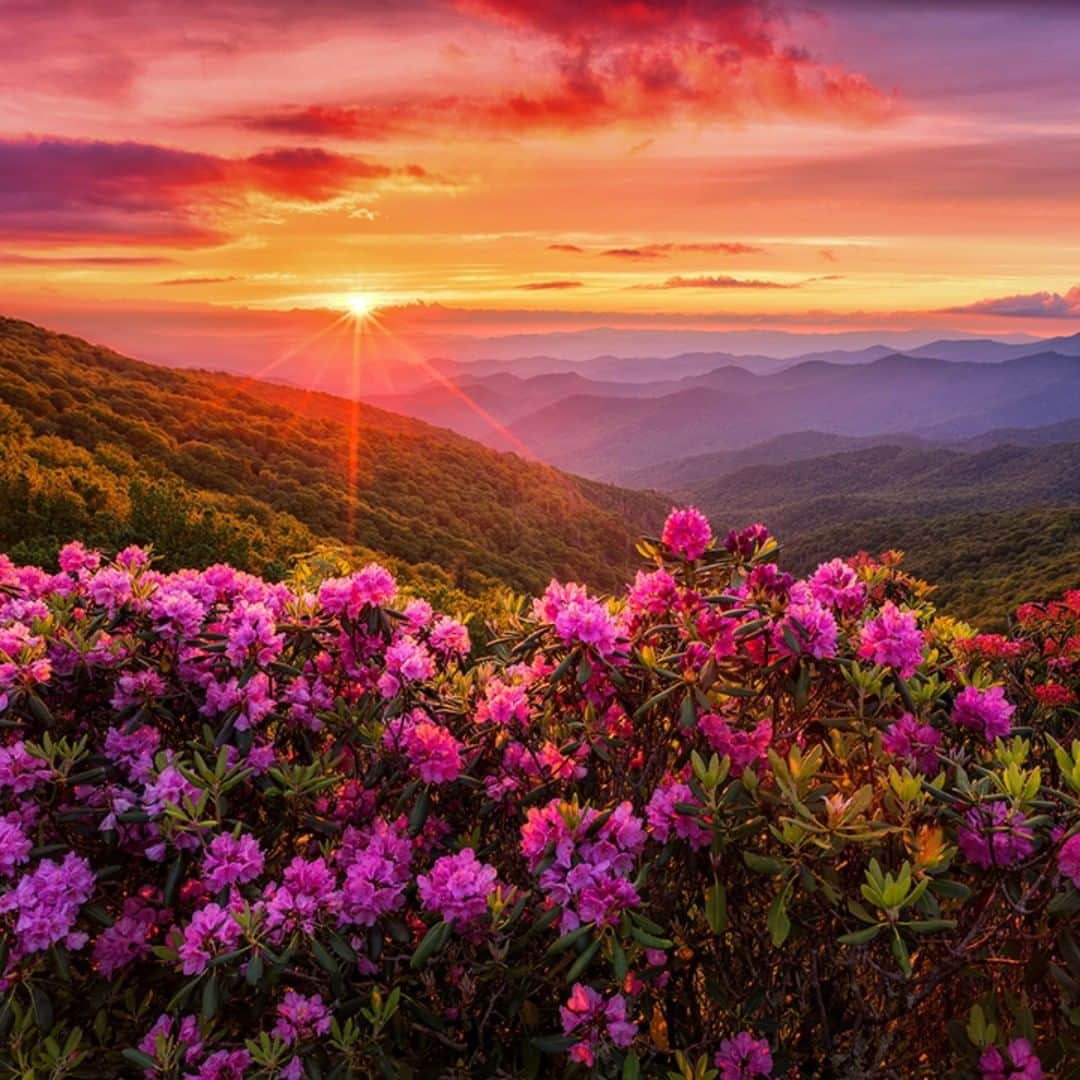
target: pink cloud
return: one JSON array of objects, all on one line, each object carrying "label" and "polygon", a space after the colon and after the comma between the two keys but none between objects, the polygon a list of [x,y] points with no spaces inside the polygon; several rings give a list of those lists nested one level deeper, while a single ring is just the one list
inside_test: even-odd
[{"label": "pink cloud", "polygon": [[1080,285],[1072,287],[1066,294],[1047,291],[980,300],[969,305],[947,308],[943,311],[948,314],[971,314],[1031,318],[1063,318],[1080,317]]},{"label": "pink cloud", "polygon": [[269,150],[239,159],[142,143],[26,138],[0,140],[0,235],[10,238],[199,246],[221,243],[229,237],[216,223],[215,211],[240,204],[251,194],[318,205],[390,179],[406,183],[434,181],[419,165],[393,167],[317,148],[299,147]]}]

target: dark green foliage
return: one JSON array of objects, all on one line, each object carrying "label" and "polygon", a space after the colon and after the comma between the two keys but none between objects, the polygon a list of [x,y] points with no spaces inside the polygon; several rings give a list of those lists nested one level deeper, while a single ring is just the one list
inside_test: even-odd
[{"label": "dark green foliage", "polygon": [[831,555],[903,549],[909,569],[939,586],[938,600],[953,613],[986,626],[1001,624],[1019,602],[1040,599],[1080,585],[1080,442],[1033,447],[1000,446],[973,454],[952,450],[885,446],[776,465],[746,468],[695,488],[693,496],[718,525],[738,527],[751,520],[763,520],[784,542],[786,559],[795,572],[808,572]]}]

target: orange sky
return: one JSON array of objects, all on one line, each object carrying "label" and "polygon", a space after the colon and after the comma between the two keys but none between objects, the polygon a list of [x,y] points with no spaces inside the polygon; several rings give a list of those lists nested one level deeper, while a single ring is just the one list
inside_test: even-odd
[{"label": "orange sky", "polygon": [[6,313],[71,322],[81,312],[208,313],[208,306],[251,309],[340,308],[355,293],[387,305],[436,304],[451,308],[461,331],[489,332],[493,312],[516,312],[500,327],[617,325],[630,315],[703,326],[884,327],[1050,335],[1073,330],[1080,312],[1080,104],[1072,90],[1080,7],[1062,3],[755,3],[748,0],[482,0],[363,3],[328,0],[166,4],[68,0],[43,5],[19,0],[2,5],[0,88],[0,281]]}]

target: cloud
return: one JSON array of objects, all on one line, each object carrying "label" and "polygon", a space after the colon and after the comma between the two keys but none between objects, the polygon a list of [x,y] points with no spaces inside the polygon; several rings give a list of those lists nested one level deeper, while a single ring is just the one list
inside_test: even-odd
[{"label": "cloud", "polygon": [[325,100],[271,105],[223,118],[243,128],[305,138],[343,138],[370,141],[402,136],[431,136],[464,130],[491,135],[521,135],[536,131],[587,132],[611,126],[653,130],[682,119],[699,124],[743,121],[759,117],[790,116],[857,125],[886,121],[898,110],[894,94],[877,89],[866,76],[814,57],[801,42],[790,40],[789,11],[803,10],[794,0],[601,0],[585,3],[562,0],[461,0],[443,5],[444,17],[453,18],[453,9],[481,22],[479,33],[492,37],[488,22],[495,21],[511,31],[514,51],[530,57],[524,78],[516,68],[479,91],[438,94],[390,90],[378,100]]},{"label": "cloud", "polygon": [[681,117],[701,122],[765,115],[803,115],[842,122],[865,123],[886,119],[896,110],[893,95],[880,91],[864,76],[817,60],[797,43],[787,42],[784,4],[753,0],[598,0],[588,3],[566,0],[463,0],[458,6],[553,40],[555,83],[544,90],[518,92],[492,104],[487,117],[493,125],[513,129],[537,127],[590,128],[620,122],[653,125]]},{"label": "cloud", "polygon": [[661,259],[676,253],[696,253],[719,254],[734,256],[755,253],[762,253],[765,249],[759,246],[733,241],[701,241],[697,242],[659,242],[590,250],[577,244],[569,243],[554,243],[547,245],[548,250],[582,254],[596,254],[607,257],[632,261],[641,261]]},{"label": "cloud", "polygon": [[155,283],[160,286],[183,286],[217,284],[236,281],[241,279],[235,276],[223,276],[219,277],[191,277],[167,279]]},{"label": "cloud", "polygon": [[661,283],[633,286],[634,288],[651,289],[787,289],[797,288],[807,282],[785,283],[760,279],[740,279],[724,275],[691,277],[679,276],[670,277]]},{"label": "cloud", "polygon": [[66,266],[147,266],[172,264],[175,260],[161,256],[105,256],[81,255],[43,256],[0,252],[0,265],[43,265]]},{"label": "cloud", "polygon": [[516,286],[517,289],[522,290],[542,291],[547,290],[564,290],[582,287],[583,283],[577,280],[550,280],[552,281],[532,282],[523,284]]},{"label": "cloud", "polygon": [[223,243],[230,237],[218,224],[222,210],[240,208],[254,196],[316,208],[387,182],[421,186],[439,182],[418,165],[394,167],[318,148],[298,147],[272,149],[238,159],[138,142],[115,142],[45,138],[0,139],[0,236],[25,239],[200,246]]},{"label": "cloud", "polygon": [[1061,318],[1080,317],[1080,285],[1076,285],[1064,294],[1047,291],[981,300],[968,305],[942,309],[945,314],[969,314],[1031,318]]}]

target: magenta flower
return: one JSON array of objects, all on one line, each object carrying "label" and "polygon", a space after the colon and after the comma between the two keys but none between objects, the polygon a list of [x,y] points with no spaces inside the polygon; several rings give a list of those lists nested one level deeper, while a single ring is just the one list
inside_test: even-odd
[{"label": "magenta flower", "polygon": [[236,838],[229,834],[219,834],[211,842],[203,863],[203,875],[206,886],[213,892],[233,884],[243,884],[255,880],[263,871],[264,857],[257,840],[247,833]]},{"label": "magenta flower", "polygon": [[375,563],[371,563],[358,572],[347,578],[329,579],[321,585],[318,596],[319,602],[323,609],[332,614],[356,619],[366,606],[383,606],[392,601],[397,591],[396,583],[389,571]]},{"label": "magenta flower", "polygon": [[1035,848],[1033,831],[1026,823],[1026,816],[1021,811],[1012,811],[1003,800],[972,807],[965,816],[965,823],[958,831],[958,845],[965,858],[979,867],[1008,869],[1030,856]]},{"label": "magenta flower", "polygon": [[27,862],[34,844],[16,821],[0,819],[0,878],[9,878],[14,876],[19,866]]},{"label": "magenta flower", "polygon": [[1041,1063],[1027,1039],[1021,1037],[1008,1042],[1004,1056],[996,1046],[988,1046],[979,1059],[979,1064],[982,1080],[1042,1080],[1044,1075]]},{"label": "magenta flower", "polygon": [[124,902],[123,914],[94,941],[93,960],[95,965],[107,979],[111,979],[117,972],[132,963],[149,955],[151,948],[149,938],[158,920],[155,910],[137,896],[127,898]]},{"label": "magenta flower", "polygon": [[740,558],[745,561],[751,558],[757,551],[761,549],[770,538],[769,529],[762,523],[756,523],[738,532],[731,530],[724,541],[724,546],[731,554]]},{"label": "magenta flower", "polygon": [[670,550],[688,560],[692,561],[701,557],[712,542],[712,532],[707,518],[697,508],[689,507],[684,509],[673,509],[666,519],[661,536],[662,543]]},{"label": "magenta flower", "polygon": [[214,903],[209,903],[193,915],[190,923],[183,931],[183,942],[178,950],[183,973],[187,975],[196,975],[205,970],[213,956],[232,951],[240,941],[241,931],[231,912]]},{"label": "magenta flower", "polygon": [[912,770],[927,774],[935,774],[938,764],[937,749],[942,740],[942,734],[929,724],[920,724],[912,714],[906,712],[882,734],[882,746],[890,754],[902,759]]},{"label": "magenta flower", "polygon": [[698,720],[698,728],[707,739],[712,749],[721,757],[730,757],[733,767],[740,772],[746,768],[767,760],[767,753],[772,741],[773,727],[771,719],[766,718],[758,722],[752,731],[733,729],[725,718],[717,714],[705,714]]},{"label": "magenta flower", "polygon": [[625,997],[618,993],[605,1000],[599,992],[581,983],[575,983],[567,1003],[559,1008],[564,1034],[580,1036],[580,1041],[568,1051],[575,1061],[590,1067],[595,1063],[597,1049],[605,1035],[615,1046],[624,1049],[630,1046],[636,1034],[638,1025],[628,1020]]},{"label": "magenta flower", "polygon": [[878,665],[894,667],[903,678],[911,677],[922,660],[923,635],[917,627],[917,618],[914,612],[901,610],[890,601],[883,606],[877,616],[867,621],[861,628],[859,656]]},{"label": "magenta flower", "polygon": [[62,942],[70,949],[79,949],[87,942],[87,934],[73,930],[80,910],[93,893],[94,877],[88,860],[69,852],[61,863],[44,858],[34,870],[23,875],[12,890],[0,896],[0,915],[14,913],[15,955],[20,956],[46,949],[53,944]]},{"label": "magenta flower", "polygon": [[820,564],[809,580],[810,587],[814,597],[818,602],[828,605],[843,615],[858,616],[866,605],[866,589],[851,566],[842,559],[835,559],[831,561]]},{"label": "magenta flower", "polygon": [[721,1080],[749,1080],[756,1076],[770,1076],[773,1069],[773,1063],[768,1042],[763,1039],[755,1039],[749,1031],[743,1031],[731,1038],[722,1040],[719,1051],[716,1055],[714,1063],[720,1071]]},{"label": "magenta flower", "polygon": [[316,994],[307,997],[293,991],[286,991],[283,999],[277,1006],[277,1020],[272,1030],[272,1035],[283,1040],[290,1045],[298,1041],[329,1033],[331,1026],[331,1015],[321,996]]},{"label": "magenta flower", "polygon": [[1007,738],[1011,730],[1011,718],[1016,708],[1005,699],[1003,687],[997,686],[982,691],[974,686],[966,686],[956,697],[951,716],[952,721],[962,727],[981,732],[985,739],[990,742],[997,738]]},{"label": "magenta flower", "polygon": [[478,723],[490,723],[505,727],[515,722],[523,726],[528,724],[530,717],[530,705],[526,688],[519,684],[506,684],[497,677],[492,677],[485,687],[485,698],[477,707],[476,719]]},{"label": "magenta flower", "polygon": [[1061,847],[1058,857],[1060,872],[1066,877],[1071,880],[1074,886],[1080,890],[1080,832],[1067,839]]},{"label": "magenta flower", "polygon": [[711,843],[712,831],[697,815],[685,813],[677,808],[678,804],[701,805],[687,784],[676,781],[669,776],[655,789],[646,808],[646,818],[649,824],[651,834],[661,843],[666,843],[672,834],[698,848],[704,847]]},{"label": "magenta flower", "polygon": [[676,604],[679,596],[677,584],[671,574],[662,568],[650,573],[638,570],[633,584],[628,593],[629,606],[639,615],[662,615]]},{"label": "magenta flower", "polygon": [[27,752],[23,741],[19,740],[6,747],[0,747],[0,788],[9,787],[14,795],[24,794],[33,790],[38,784],[46,782],[51,777],[51,770],[47,763]]},{"label": "magenta flower", "polygon": [[371,926],[383,915],[399,909],[404,903],[404,893],[410,879],[411,846],[408,839],[399,830],[377,818],[366,831],[348,830],[339,857],[339,863],[345,867],[345,878],[341,891],[341,923]]},{"label": "magenta flower", "polygon": [[487,898],[498,885],[496,867],[479,862],[472,848],[466,848],[456,854],[441,857],[434,863],[430,874],[417,876],[418,893],[426,911],[437,911],[444,920],[459,928],[468,927],[481,921],[488,912]]},{"label": "magenta flower", "polygon": [[837,638],[838,632],[835,618],[830,610],[813,598],[809,587],[801,581],[791,587],[789,606],[786,616],[772,628],[772,646],[780,656],[792,656],[797,655],[789,643],[789,637],[793,638],[801,653],[817,659],[827,659],[836,655]]}]

